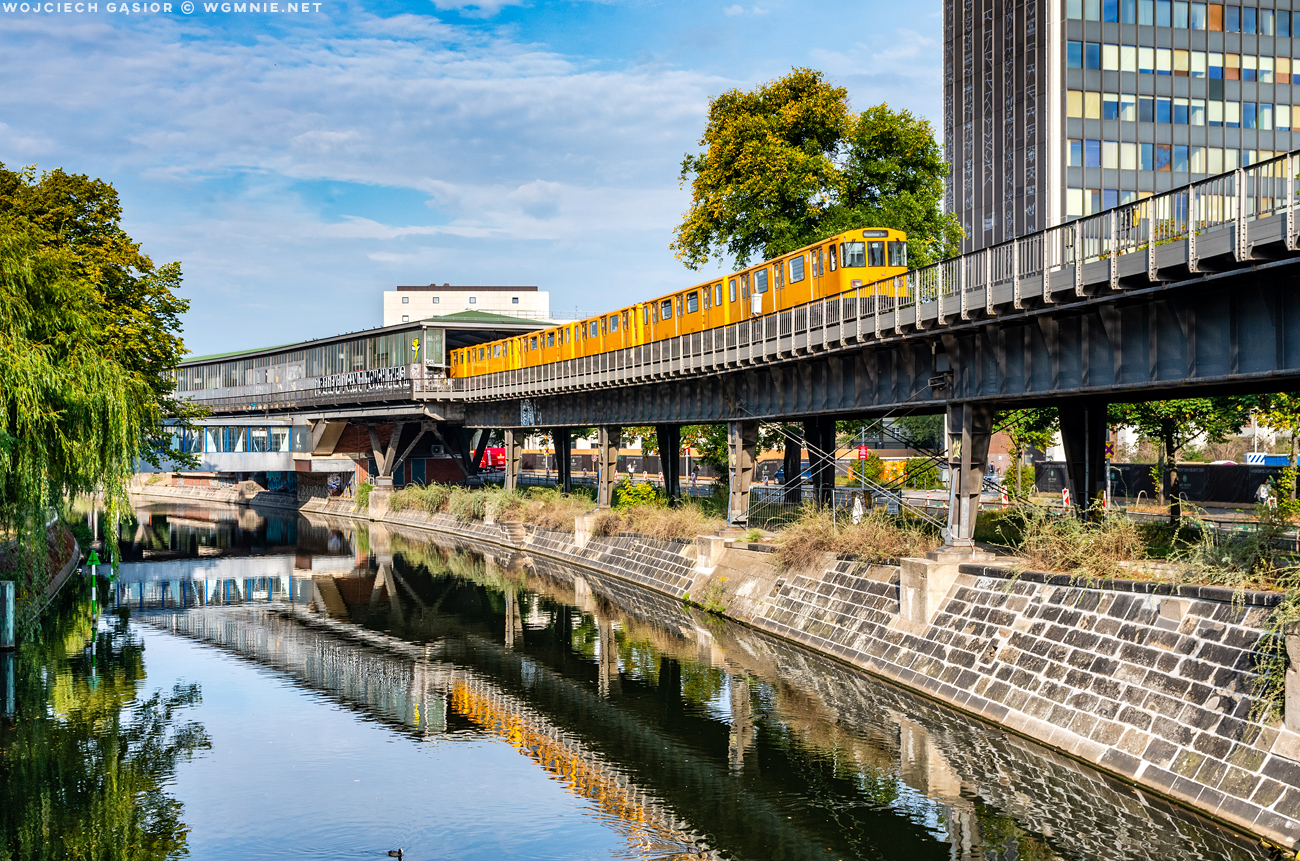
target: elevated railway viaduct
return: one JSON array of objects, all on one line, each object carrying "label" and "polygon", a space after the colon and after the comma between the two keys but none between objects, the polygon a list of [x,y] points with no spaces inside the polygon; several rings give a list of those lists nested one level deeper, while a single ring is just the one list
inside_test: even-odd
[{"label": "elevated railway viaduct", "polygon": [[[1254,391],[1280,391],[1300,386],[1300,298],[1297,294],[1297,152],[899,276],[899,299],[875,295],[871,286],[703,332],[553,364],[462,379],[447,376],[445,341],[429,320],[403,363],[370,347],[344,346],[339,355],[348,368],[332,373],[310,363],[311,343],[242,357],[267,369],[260,379],[225,372],[230,360],[185,363],[183,392],[225,419],[256,415],[288,417],[305,431],[297,450],[324,456],[350,423],[364,425],[381,486],[426,433],[440,440],[473,472],[490,428],[505,430],[508,486],[519,472],[522,436],[533,429],[553,429],[562,483],[568,481],[568,428],[599,428],[600,504],[610,502],[621,427],[657,425],[670,493],[679,485],[674,456],[684,424],[727,423],[732,520],[744,519],[760,422],[802,422],[810,449],[833,450],[835,419],[945,412],[952,474],[948,541],[969,547],[996,409],[1052,403],[1060,408],[1068,472],[1076,500],[1085,503],[1102,491],[1107,403]],[[831,464],[814,466],[816,492],[827,495],[834,478]],[[385,329],[356,337],[387,338]]]}]

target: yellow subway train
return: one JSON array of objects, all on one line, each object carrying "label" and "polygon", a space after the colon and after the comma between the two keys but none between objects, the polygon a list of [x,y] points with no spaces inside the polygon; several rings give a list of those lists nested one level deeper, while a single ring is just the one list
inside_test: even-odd
[{"label": "yellow subway train", "polygon": [[465,378],[589,356],[719,327],[868,286],[872,295],[905,296],[905,289],[888,280],[907,272],[906,233],[893,229],[869,228],[851,230],[714,280],[617,310],[535,332],[450,351],[450,376]]}]

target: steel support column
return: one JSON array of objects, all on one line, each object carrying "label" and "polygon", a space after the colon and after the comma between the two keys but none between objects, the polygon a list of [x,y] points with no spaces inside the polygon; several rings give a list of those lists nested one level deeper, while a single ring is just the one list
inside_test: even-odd
[{"label": "steel support column", "polygon": [[679,503],[681,494],[680,487],[680,425],[656,425],[656,433],[665,493],[671,506]]},{"label": "steel support column", "polygon": [[728,453],[730,488],[728,514],[728,523],[742,525],[748,522],[749,492],[753,477],[756,455],[759,425],[758,421],[730,421],[728,425]]},{"label": "steel support column", "polygon": [[829,505],[833,503],[836,445],[835,436],[835,418],[827,416],[819,416],[803,420],[804,434],[809,452],[809,465],[813,488],[813,497],[819,505]]},{"label": "steel support column", "polygon": [[506,428],[504,432],[504,439],[505,477],[504,488],[507,492],[513,492],[517,489],[519,476],[522,465],[522,441],[525,431]]},{"label": "steel support column", "polygon": [[1107,438],[1107,403],[1102,398],[1077,398],[1062,402],[1058,408],[1060,418],[1062,439],[1065,452],[1067,475],[1073,503],[1078,511],[1087,512],[1104,495],[1106,474],[1105,449]]},{"label": "steel support column", "polygon": [[947,545],[955,547],[973,547],[973,532],[979,509],[982,484],[988,461],[988,453],[992,432],[993,409],[990,405],[967,403],[950,404],[947,413],[949,440],[949,472],[950,500]]},{"label": "steel support column", "polygon": [[784,436],[783,467],[783,503],[799,505],[802,501],[802,462],[803,440],[794,433],[793,426],[788,426]]},{"label": "steel support column", "polygon": [[556,455],[557,483],[562,492],[570,493],[572,489],[571,450],[572,443],[570,430],[566,428],[555,428],[551,433]]},{"label": "steel support column", "polygon": [[618,479],[617,462],[621,439],[621,427],[602,426],[598,430],[598,458],[597,471],[598,481],[597,502],[599,508],[611,508],[613,503],[613,489]]}]

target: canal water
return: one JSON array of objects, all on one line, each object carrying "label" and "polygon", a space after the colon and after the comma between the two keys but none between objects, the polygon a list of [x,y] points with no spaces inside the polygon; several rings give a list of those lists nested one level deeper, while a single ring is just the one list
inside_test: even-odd
[{"label": "canal water", "polygon": [[405,859],[989,859],[1239,859],[1271,857],[1259,844],[1053,753],[789,645],[599,575],[470,543],[314,517],[263,516],[244,508],[143,507],[117,537],[124,561],[115,580],[101,582],[93,605],[88,582],[75,584],[38,634],[4,663],[0,731],[0,858],[378,859],[400,848]]}]

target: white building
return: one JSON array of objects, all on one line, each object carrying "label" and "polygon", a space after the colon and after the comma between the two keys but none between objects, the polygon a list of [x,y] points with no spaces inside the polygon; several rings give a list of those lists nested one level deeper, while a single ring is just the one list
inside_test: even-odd
[{"label": "white building", "polygon": [[383,292],[383,325],[387,326],[470,310],[530,319],[550,320],[549,291],[541,291],[535,286],[457,286],[444,283],[443,285],[400,286]]}]

